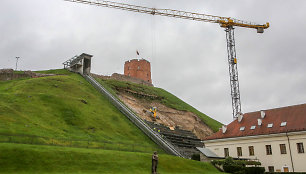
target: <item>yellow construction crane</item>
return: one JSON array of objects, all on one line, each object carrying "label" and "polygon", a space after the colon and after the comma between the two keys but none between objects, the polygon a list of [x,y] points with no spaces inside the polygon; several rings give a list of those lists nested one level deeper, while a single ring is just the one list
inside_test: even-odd
[{"label": "yellow construction crane", "polygon": [[239,86],[237,64],[237,60],[235,47],[234,32],[234,27],[252,28],[257,30],[257,33],[263,33],[265,28],[266,30],[269,26],[269,23],[263,24],[262,25],[250,22],[228,17],[223,17],[211,15],[189,12],[182,11],[169,9],[160,9],[134,5],[122,3],[100,0],[64,0],[67,1],[74,2],[92,5],[111,8],[119,9],[129,11],[154,15],[166,16],[171,17],[206,22],[216,23],[220,25],[220,27],[225,28],[226,33],[227,45],[228,58],[230,79],[231,92],[233,113],[233,118],[236,119],[241,112],[241,107]]}]

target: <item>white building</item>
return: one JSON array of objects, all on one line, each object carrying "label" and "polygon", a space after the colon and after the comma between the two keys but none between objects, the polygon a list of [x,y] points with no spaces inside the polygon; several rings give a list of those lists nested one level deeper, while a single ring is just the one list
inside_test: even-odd
[{"label": "white building", "polygon": [[204,141],[205,147],[213,152],[220,157],[230,156],[236,158],[242,158],[257,159],[261,162],[263,167],[265,167],[266,171],[295,172],[306,172],[306,155],[304,149],[306,142],[306,104],[299,105],[291,106],[267,110],[243,114],[237,119],[232,122],[227,126],[223,126],[218,132],[208,137]]}]

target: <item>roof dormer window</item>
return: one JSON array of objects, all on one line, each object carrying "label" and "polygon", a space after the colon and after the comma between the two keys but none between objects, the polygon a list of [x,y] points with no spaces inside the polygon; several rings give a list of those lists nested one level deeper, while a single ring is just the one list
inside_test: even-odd
[{"label": "roof dormer window", "polygon": [[282,127],[286,126],[287,122],[283,122],[279,125]]}]

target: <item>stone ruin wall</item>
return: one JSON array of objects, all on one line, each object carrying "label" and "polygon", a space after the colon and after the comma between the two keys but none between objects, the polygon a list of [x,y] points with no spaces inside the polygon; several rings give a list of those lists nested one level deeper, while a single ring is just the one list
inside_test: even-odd
[{"label": "stone ruin wall", "polygon": [[152,84],[148,82],[141,79],[136,78],[129,76],[124,75],[116,73],[114,73],[110,76],[107,76],[99,75],[91,73],[92,76],[95,77],[108,80],[109,79],[111,79],[121,81],[133,82],[133,83],[145,85],[149,86],[153,86]]},{"label": "stone ruin wall", "polygon": [[36,73],[31,71],[27,71],[16,73],[15,73],[13,69],[0,69],[0,81],[4,81],[16,79],[21,78],[34,78],[48,76],[52,76],[55,74],[44,74]]}]

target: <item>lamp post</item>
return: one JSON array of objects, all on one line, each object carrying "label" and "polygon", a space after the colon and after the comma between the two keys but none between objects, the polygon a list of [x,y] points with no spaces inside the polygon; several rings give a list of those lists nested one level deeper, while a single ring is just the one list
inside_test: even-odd
[{"label": "lamp post", "polygon": [[16,69],[14,70],[18,71],[17,70],[18,59],[21,57],[16,57]]}]

